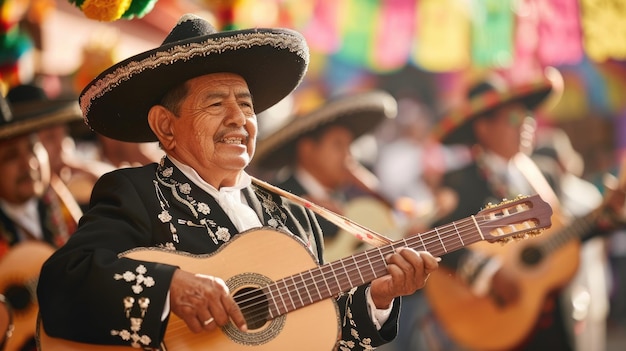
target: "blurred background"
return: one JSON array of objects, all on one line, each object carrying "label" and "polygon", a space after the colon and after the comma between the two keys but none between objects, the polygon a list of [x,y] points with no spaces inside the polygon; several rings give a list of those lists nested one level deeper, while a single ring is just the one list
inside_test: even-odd
[{"label": "blurred background", "polygon": [[[85,85],[105,68],[130,56],[158,46],[183,13],[194,13],[207,18],[220,30],[256,27],[285,27],[297,30],[305,36],[311,51],[311,62],[305,80],[285,102],[263,114],[274,114],[272,118],[259,119],[261,137],[269,133],[291,114],[309,109],[336,95],[378,89],[386,90],[400,101],[414,101],[426,120],[424,134],[451,108],[463,100],[468,86],[487,71],[496,71],[514,82],[521,82],[546,73],[555,85],[554,93],[536,114],[539,126],[551,126],[563,129],[584,161],[583,177],[601,187],[602,174],[617,171],[626,144],[626,0],[83,0],[0,0],[0,86],[4,95],[11,87],[34,81],[43,86],[50,97],[77,97]],[[626,325],[626,302],[617,286],[625,272],[616,268],[610,289],[613,299],[611,318],[615,325]],[[617,233],[608,243],[607,255],[617,268],[626,266],[626,233]],[[383,124],[376,133],[377,142],[389,141],[411,120],[399,115],[394,125]],[[376,147],[364,140],[356,154],[366,166],[375,159]],[[77,141],[97,139],[83,126],[71,130]],[[613,333],[616,350],[624,347],[623,332]],[[159,159],[154,147],[148,151],[149,156],[138,161]]]},{"label": "blurred background", "polygon": [[341,93],[381,88],[397,96],[410,96],[425,104],[435,119],[463,98],[467,85],[486,70],[499,70],[514,81],[528,79],[539,74],[548,66],[558,69],[562,86],[551,103],[545,104],[538,121],[563,128],[585,160],[585,174],[589,177],[607,170],[626,143],[626,21],[626,1],[618,0],[348,0],[134,0],[135,12],[126,15],[84,11],[88,3],[99,3],[104,8],[120,5],[125,1],[2,0],[0,75],[4,91],[21,82],[39,79],[51,94],[78,94],[84,85],[110,64],[158,45],[183,13],[192,12],[210,19],[219,30],[251,27],[286,27],[296,29],[305,35],[311,50],[311,65],[289,108],[302,108]]}]

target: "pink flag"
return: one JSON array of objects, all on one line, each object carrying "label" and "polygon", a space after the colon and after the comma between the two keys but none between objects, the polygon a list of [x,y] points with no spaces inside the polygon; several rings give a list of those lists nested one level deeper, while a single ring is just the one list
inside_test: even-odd
[{"label": "pink flag", "polygon": [[407,62],[415,35],[416,7],[417,0],[382,0],[381,4],[378,28],[375,34],[375,42],[373,56],[372,68],[378,71],[382,71],[400,68]]},{"label": "pink flag", "polygon": [[516,25],[514,31],[514,52],[513,63],[504,67],[513,67],[510,71],[510,79],[515,83],[528,81],[529,77],[534,77],[542,74],[542,67],[538,59],[537,53],[539,37],[538,29],[539,23],[539,9],[537,0],[517,0],[514,12]]},{"label": "pink flag", "polygon": [[551,65],[574,64],[578,63],[582,58],[583,54],[580,19],[579,0],[536,0],[538,4],[539,21],[538,34],[539,32],[538,53],[538,57],[543,65]]},{"label": "pink flag", "polygon": [[332,53],[339,47],[340,43],[339,31],[338,30],[340,20],[339,13],[339,7],[336,0],[318,0],[315,5],[314,10],[309,24],[303,30],[303,34],[306,38],[307,42],[311,49],[320,51],[326,53]]}]

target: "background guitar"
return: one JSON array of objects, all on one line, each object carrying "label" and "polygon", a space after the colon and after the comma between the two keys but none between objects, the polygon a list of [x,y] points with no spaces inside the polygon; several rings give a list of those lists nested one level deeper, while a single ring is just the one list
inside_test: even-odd
[{"label": "background guitar", "polygon": [[20,243],[11,248],[0,261],[0,293],[4,296],[12,314],[13,329],[10,336],[6,341],[5,351],[19,351],[27,342],[35,338],[37,321],[38,307],[36,296],[36,287],[39,273],[44,262],[55,251],[52,246],[44,242],[31,240]]},{"label": "background guitar", "polygon": [[[455,208],[457,201],[456,194],[447,190],[436,191],[433,202],[426,205],[417,203],[414,199],[407,197],[400,198],[393,202],[381,194],[379,190],[379,181],[373,173],[360,164],[356,162],[349,167],[350,183],[361,193],[341,205],[341,214],[347,218],[374,232],[382,234],[393,242],[413,233],[422,232],[432,227],[432,224]],[[334,261],[367,249],[373,246],[357,238],[347,230],[341,228],[332,239],[325,239],[324,248],[324,257],[326,262]]]},{"label": "background guitar", "polygon": [[3,295],[0,295],[0,350],[3,350],[7,340],[11,335],[13,330],[12,311],[8,304],[7,304],[5,299]]},{"label": "background guitar", "polygon": [[[208,334],[204,333],[193,334],[182,320],[172,314],[165,333],[165,343],[168,349],[179,351],[198,350],[290,350],[296,345],[299,350],[311,351],[330,350],[335,348],[339,334],[339,317],[334,296],[387,274],[384,257],[398,248],[407,246],[419,250],[426,250],[438,256],[482,240],[502,242],[538,233],[550,225],[551,207],[537,195],[503,203],[486,209],[471,217],[377,248],[372,249],[320,266],[303,243],[289,234],[266,228],[246,232],[238,235],[214,255],[195,255],[152,248],[144,248],[122,253],[122,257],[177,265],[188,271],[222,277],[242,310],[248,326],[248,332],[241,332],[232,324]],[[87,345],[48,336],[43,329],[38,328],[41,351],[104,350],[123,350],[131,347],[118,347]],[[245,267],[237,265],[240,257],[247,257]],[[310,324],[315,326],[316,335],[311,336]]]},{"label": "background guitar", "polygon": [[[456,205],[456,195],[449,191],[442,190],[436,197],[435,203],[419,207],[411,198],[402,198],[392,204],[385,200],[381,200],[380,196],[359,196],[352,199],[342,206],[344,216],[376,232],[384,235],[393,241],[398,240],[409,234],[425,231],[431,227],[433,223],[451,211]],[[325,241],[324,255],[327,262],[337,260],[372,247],[372,246],[360,240],[346,230],[340,229],[333,239]]]},{"label": "background guitar", "polygon": [[[344,216],[378,233],[384,234],[392,240],[397,240],[401,238],[403,234],[401,229],[391,207],[387,203],[383,202],[376,198],[367,196],[361,196],[351,200],[342,206]],[[333,239],[325,240],[324,247],[324,259],[328,262],[337,260],[371,247],[345,230],[340,229]]]},{"label": "background guitar", "polygon": [[491,296],[480,297],[473,294],[467,285],[458,279],[449,270],[442,268],[432,273],[424,290],[436,316],[448,334],[458,343],[471,349],[482,350],[503,350],[510,349],[520,344],[533,328],[548,294],[566,285],[575,275],[579,267],[581,238],[586,235],[595,223],[606,214],[606,205],[612,202],[618,196],[623,203],[624,179],[613,185],[603,203],[585,216],[575,218],[567,223],[563,216],[556,214],[553,218],[553,226],[542,235],[513,245],[502,246],[475,244],[469,248],[497,257],[516,275],[520,291],[520,298],[516,303],[503,306],[498,305]]}]

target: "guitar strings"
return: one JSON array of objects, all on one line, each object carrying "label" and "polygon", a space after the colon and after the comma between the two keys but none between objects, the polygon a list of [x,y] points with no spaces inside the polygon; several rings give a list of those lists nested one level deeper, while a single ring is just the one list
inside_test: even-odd
[{"label": "guitar strings", "polygon": [[[457,237],[463,234],[462,231],[469,227],[475,228],[472,218],[461,221],[426,232],[421,235],[436,233],[439,230],[445,233],[446,227],[456,227],[455,231],[452,235],[440,236],[434,238],[419,238],[419,235],[406,239],[400,240],[392,244],[382,247],[371,249],[351,257],[346,258],[300,273],[301,279],[304,284],[293,283],[286,283],[286,279],[294,277],[287,277],[266,286],[257,288],[257,290],[267,290],[276,309],[277,313],[274,317],[288,312],[297,308],[296,303],[290,294],[293,290],[294,285],[298,289],[303,287],[307,289],[307,295],[311,295],[310,285],[314,286],[319,299],[315,300],[311,298],[308,299],[311,303],[325,299],[334,295],[327,279],[333,277],[335,278],[337,293],[341,292],[339,288],[344,284],[350,281],[349,273],[359,271],[359,266],[364,263],[369,263],[370,267],[375,270],[369,254],[376,251],[382,260],[374,263],[378,266],[378,270],[386,270],[386,262],[384,262],[384,256],[394,251],[396,247],[408,246],[413,247],[408,241],[422,242],[427,246],[430,244],[443,241],[450,242],[450,237]],[[265,320],[260,317],[268,315],[266,307],[257,305],[260,303],[255,303],[242,305],[251,300],[239,300],[240,307],[246,310],[245,316],[256,321],[260,321]],[[320,288],[328,294],[321,293],[317,282],[321,277],[327,289]],[[339,270],[345,271],[348,275],[341,275],[339,280],[336,273],[338,264],[342,264]],[[303,297],[298,293],[298,297],[302,306],[308,305],[303,301]],[[323,268],[330,268],[331,276],[324,272]],[[283,294],[283,289],[279,286],[281,282],[288,295]],[[371,272],[372,278],[376,278],[376,272]],[[277,294],[277,298],[274,298],[274,294],[272,290],[276,290]],[[370,276],[363,281],[371,281]],[[310,278],[301,278],[307,274]],[[285,310],[281,312],[281,303]],[[331,280],[330,285],[336,286]],[[343,264],[348,261],[352,261],[351,263]],[[294,306],[291,310],[288,305]],[[460,225],[461,222],[469,224]],[[245,293],[238,297],[246,295]]]},{"label": "guitar strings", "polygon": [[[475,230],[476,226],[471,217],[445,225],[411,237],[400,240],[386,246],[370,249],[364,252],[288,277],[284,278],[265,286],[241,294],[236,297],[241,298],[253,293],[258,294],[252,299],[237,300],[241,308],[246,310],[247,319],[265,320],[265,318],[256,319],[262,316],[269,316],[273,314],[266,311],[272,301],[278,315],[273,317],[324,299],[335,294],[330,294],[332,289],[329,285],[327,273],[331,273],[335,279],[337,289],[348,282],[352,286],[357,286],[377,278],[375,269],[370,258],[370,253],[377,251],[383,260],[376,262],[378,269],[386,269],[385,255],[393,252],[396,248],[406,246],[414,248],[424,246],[418,250],[426,250],[435,255],[439,255],[449,251],[447,248],[451,243],[459,246],[465,246],[462,237],[468,233],[479,232]],[[368,263],[373,271],[366,278],[361,275],[361,268],[362,263]],[[358,284],[352,284],[351,275],[355,272],[359,272],[362,283]],[[323,294],[318,287],[317,278],[322,278],[325,285],[327,294]],[[474,217],[478,223],[487,223],[491,217],[485,216]],[[270,293],[271,300],[267,297],[259,302],[258,291]],[[442,247],[438,250],[428,250],[428,246],[438,242],[437,246]],[[314,286],[317,293],[312,294],[320,299],[313,299],[309,286]],[[281,301],[276,301],[272,290],[276,290]],[[303,297],[300,292],[303,287],[307,290]],[[295,290],[297,294],[297,300],[291,295]],[[323,268],[329,268],[330,272],[324,273]],[[257,299],[255,303],[247,304],[254,299]],[[285,310],[281,312],[281,303]],[[338,275],[337,271],[346,272]],[[288,278],[294,283],[287,283]],[[293,277],[300,275],[299,280]],[[336,286],[331,280],[330,285]],[[305,274],[311,278],[304,278]],[[273,285],[277,289],[272,289]],[[282,290],[286,290],[286,295]]]},{"label": "guitar strings", "polygon": [[[379,251],[382,259],[384,255],[392,252],[395,247],[407,246],[412,247],[413,245],[409,243],[411,241],[423,243],[427,246],[438,241],[442,244],[445,245],[444,241],[449,244],[450,242],[449,238],[453,236],[456,237],[464,233],[462,231],[468,227],[474,227],[474,223],[469,221],[469,225],[459,225],[457,221],[456,225],[456,229],[461,229],[458,234],[437,237],[432,240],[421,238],[417,236],[399,241],[389,246],[371,250],[367,254],[364,253],[350,257],[344,260],[340,260],[321,267],[317,267],[309,271],[308,274],[311,278],[301,279],[307,289],[308,300],[313,300],[310,295],[308,288],[311,284],[308,284],[312,281],[313,285],[317,287],[316,283],[316,278],[324,277],[327,274],[322,271],[325,267],[330,268],[338,288],[347,282],[351,283],[349,273],[359,271],[358,266],[364,262],[369,262],[371,266],[371,261],[368,254],[373,251]],[[295,301],[289,293],[293,291],[292,287],[302,285],[297,283],[286,283],[286,279],[290,278],[296,280],[291,276],[280,280],[264,287],[270,289],[269,293],[272,294],[271,286],[276,286],[279,294],[280,300],[287,313],[289,311],[288,302],[295,310],[298,298],[301,304],[305,305],[302,295],[298,293],[298,297]],[[336,273],[339,263],[342,263],[338,270],[343,270],[347,275],[340,274],[341,281],[336,277],[338,277]],[[288,295],[286,296],[282,293],[283,288],[278,285],[283,282],[284,289],[287,290]],[[277,301],[273,301],[279,313],[280,313],[280,305]],[[386,268],[386,263],[382,261],[382,265],[378,268]],[[326,281],[325,282],[328,293],[331,290]],[[320,300],[324,298],[318,289],[318,293],[317,295],[321,297]],[[312,274],[313,271],[317,271],[322,274],[316,275]],[[244,307],[249,309],[255,305],[251,304]],[[308,272],[301,272],[300,277],[304,276]],[[244,303],[249,302],[249,300],[242,300],[239,302]],[[361,279],[368,282],[370,277],[366,278]],[[438,228],[444,231],[446,226]],[[454,227],[454,224],[451,224],[446,227]],[[376,276],[376,272],[372,272],[374,275],[374,279]],[[262,312],[265,316],[265,307]],[[246,293],[238,296],[240,297],[246,295]],[[436,230],[431,230],[430,232],[436,232]],[[343,263],[350,261],[347,265]],[[389,251],[383,254],[382,251]],[[403,245],[403,241],[408,245]],[[330,294],[328,297],[332,296],[334,294]],[[360,259],[357,261],[356,256]],[[335,285],[332,281],[331,285]],[[427,231],[424,235],[429,233]],[[459,241],[455,239],[455,242]]]}]

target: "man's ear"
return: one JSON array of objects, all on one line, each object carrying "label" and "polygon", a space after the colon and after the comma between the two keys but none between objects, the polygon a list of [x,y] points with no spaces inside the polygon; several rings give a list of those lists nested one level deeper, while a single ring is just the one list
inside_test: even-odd
[{"label": "man's ear", "polygon": [[168,109],[161,105],[153,105],[148,113],[148,124],[159,140],[164,150],[169,150],[175,146],[175,140],[172,128],[172,118],[177,118]]}]

